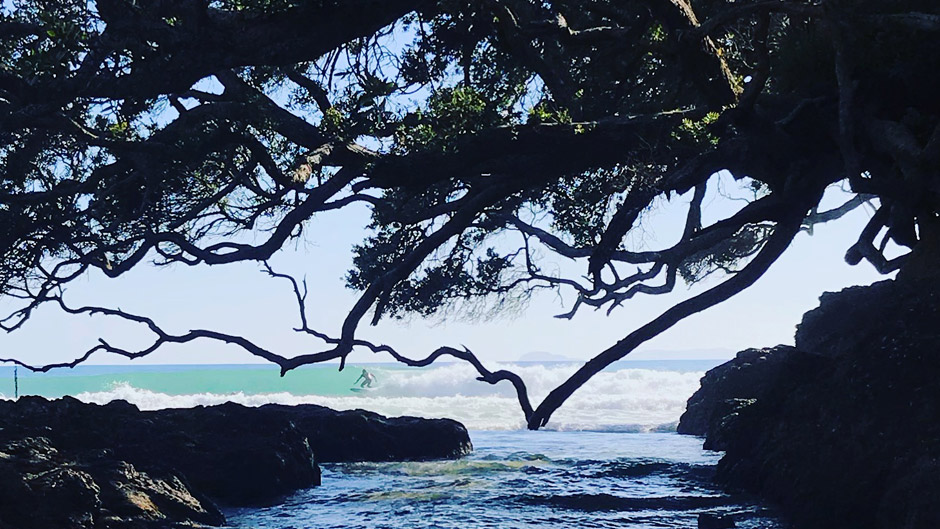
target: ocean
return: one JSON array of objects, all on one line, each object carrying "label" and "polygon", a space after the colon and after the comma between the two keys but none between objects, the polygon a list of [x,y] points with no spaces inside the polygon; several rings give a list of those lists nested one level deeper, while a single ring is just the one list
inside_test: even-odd
[{"label": "ocean", "polygon": [[[38,374],[19,369],[18,392],[52,398],[70,394],[85,402],[104,403],[121,398],[145,410],[218,404],[229,400],[246,405],[313,403],[341,410],[363,408],[383,414],[454,418],[467,426],[474,446],[474,454],[459,461],[325,464],[322,487],[297,492],[275,507],[227,510],[226,514],[231,528],[438,528],[543,527],[694,528],[700,513],[732,516],[738,527],[774,529],[785,527],[772,512],[752,498],[726,495],[709,480],[721,453],[702,450],[701,439],[675,434],[677,421],[704,372],[721,361],[620,361],[598,375],[556,412],[545,431],[528,432],[511,387],[493,386],[475,380],[475,370],[462,362],[415,369],[393,364],[350,365],[342,372],[329,365],[304,367],[280,377],[276,367],[263,365],[87,366]],[[535,403],[579,366],[563,362],[529,362],[499,366],[513,369],[525,379]],[[13,397],[13,367],[0,367],[0,399]],[[350,391],[363,367],[377,378],[373,391]]]}]

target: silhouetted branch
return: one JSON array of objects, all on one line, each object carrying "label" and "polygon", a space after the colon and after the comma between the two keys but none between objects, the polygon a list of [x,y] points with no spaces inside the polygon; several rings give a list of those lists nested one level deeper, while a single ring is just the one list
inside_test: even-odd
[{"label": "silhouetted branch", "polygon": [[130,313],[122,310],[96,306],[69,307],[64,301],[61,294],[44,296],[39,302],[54,302],[66,313],[76,315],[82,314],[91,316],[98,315],[108,316],[139,324],[145,325],[155,337],[152,343],[145,348],[133,351],[113,346],[103,339],[99,339],[99,344],[90,349],[80,356],[71,361],[41,365],[31,365],[13,358],[0,360],[11,362],[33,371],[45,372],[62,367],[75,367],[90,358],[94,353],[101,352],[113,353],[129,359],[144,357],[154,352],[167,343],[183,344],[199,339],[210,339],[238,346],[250,354],[281,366],[283,375],[288,359],[264,348],[243,337],[204,329],[191,330],[183,334],[173,334],[164,330],[151,318]]},{"label": "silhouetted branch", "polygon": [[592,377],[612,363],[624,357],[643,343],[661,333],[687,317],[724,301],[751,285],[764,274],[767,270],[786,249],[799,230],[803,217],[798,206],[794,206],[794,211],[779,223],[774,232],[757,255],[739,272],[720,284],[702,293],[675,305],[653,320],[630,334],[613,346],[595,356],[564,382],[552,391],[533,412],[528,424],[530,429],[538,429],[546,425],[553,412],[578,389]]},{"label": "silhouetted branch", "polygon": [[[532,408],[524,381],[516,374],[508,370],[490,371],[481,362],[467,347],[461,350],[450,347],[440,347],[423,359],[414,360],[404,356],[388,345],[378,345],[362,339],[353,339],[351,347],[364,347],[375,353],[387,353],[397,361],[411,367],[424,367],[430,365],[442,356],[450,356],[470,363],[480,375],[478,380],[493,384],[506,380],[512,384],[515,390],[527,422],[532,412]],[[293,276],[275,272],[268,263],[264,263],[265,271],[272,277],[286,280],[291,283],[302,325],[294,330],[314,336],[329,344],[338,345],[343,341],[308,327],[306,312],[306,302],[307,292],[305,284],[303,290]],[[287,360],[284,366],[288,370],[307,363],[313,363],[310,355]]]}]

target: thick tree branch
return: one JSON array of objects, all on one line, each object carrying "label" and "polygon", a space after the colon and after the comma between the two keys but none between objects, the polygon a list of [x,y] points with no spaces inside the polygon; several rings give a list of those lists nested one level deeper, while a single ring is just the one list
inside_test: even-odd
[{"label": "thick tree branch", "polygon": [[782,219],[762,249],[753,260],[738,273],[719,285],[674,306],[655,319],[635,331],[613,346],[594,357],[568,379],[550,393],[534,411],[528,424],[530,429],[538,429],[546,425],[554,411],[578,389],[592,377],[615,361],[622,358],[646,341],[660,334],[686,317],[721,303],[756,282],[786,249],[799,230],[803,217],[802,207],[794,205],[791,213]]}]

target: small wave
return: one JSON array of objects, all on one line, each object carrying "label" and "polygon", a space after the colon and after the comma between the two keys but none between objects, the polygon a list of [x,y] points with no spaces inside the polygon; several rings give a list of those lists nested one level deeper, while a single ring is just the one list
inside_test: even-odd
[{"label": "small wave", "polygon": [[[674,431],[688,399],[698,387],[702,373],[666,371],[646,369],[623,369],[615,371],[598,373],[572,396],[553,416],[548,428],[563,431],[589,431],[638,433]],[[426,370],[391,370],[385,374],[382,391],[386,395],[409,395],[431,397],[480,397],[497,395],[513,402],[516,396],[508,384],[500,384],[494,387],[476,380],[477,373],[471,367],[464,364],[453,364]],[[533,403],[537,403],[553,389],[566,380],[579,366],[566,364],[556,365],[495,365],[493,369],[508,368],[519,374],[525,381]],[[518,427],[525,427],[521,420],[516,420]]]},{"label": "small wave", "polygon": [[587,476],[593,478],[638,478],[666,472],[672,469],[673,464],[665,462],[641,461],[630,461],[624,462],[616,461],[602,464],[597,470],[585,472]]},{"label": "small wave", "polygon": [[[547,464],[543,461],[508,460],[494,461],[461,459],[457,461],[408,462],[403,464],[390,466],[386,463],[363,468],[381,468],[383,472],[393,475],[400,475],[414,477],[472,476],[492,476],[497,473],[512,473]],[[349,471],[350,464],[339,464],[335,466],[343,466],[344,471]]]},{"label": "small wave", "polygon": [[[472,366],[462,363],[452,363],[430,368],[380,370],[381,375],[380,384],[383,393],[398,396],[474,396],[495,395],[514,397],[515,393],[509,384],[488,385],[477,380],[478,374]],[[624,397],[665,399],[669,397],[677,397],[677,390],[681,391],[683,402],[698,386],[702,373],[629,368],[598,373],[574,395],[589,395],[592,401],[600,403],[615,403]],[[531,398],[538,401],[567,379],[581,366],[577,364],[522,365],[506,364],[496,364],[489,367],[493,370],[508,369],[518,374],[525,382]]]}]

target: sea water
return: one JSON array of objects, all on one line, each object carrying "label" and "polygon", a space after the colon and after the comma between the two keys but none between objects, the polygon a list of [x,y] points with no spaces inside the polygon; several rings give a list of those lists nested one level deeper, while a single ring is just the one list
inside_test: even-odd
[{"label": "sea water", "polygon": [[473,431],[474,454],[459,461],[323,464],[323,486],[294,494],[278,505],[260,509],[237,509],[226,512],[232,528],[456,528],[619,528],[624,529],[695,528],[700,512],[733,517],[738,528],[783,528],[766,509],[748,498],[727,496],[713,486],[710,479],[720,454],[701,450],[699,439],[665,433]]},{"label": "sea water", "polygon": [[[276,367],[262,365],[214,366],[86,366],[39,375],[19,370],[19,393],[57,397],[68,394],[87,402],[104,403],[120,398],[147,410],[235,402],[247,405],[313,403],[337,409],[368,409],[382,414],[453,418],[467,425],[475,448],[471,456],[456,461],[323,464],[323,486],[298,492],[272,508],[230,509],[226,513],[231,528],[433,528],[545,527],[694,528],[699,513],[733,516],[738,527],[783,528],[770,511],[750,498],[726,495],[710,482],[720,453],[702,450],[701,439],[675,434],[675,425],[704,371],[718,361],[635,361],[616,363],[590,381],[557,411],[544,431],[528,432],[511,385],[505,383],[494,386],[476,380],[477,373],[467,364],[455,363],[412,369],[393,364],[352,365],[340,373],[335,366],[308,366],[280,376]],[[578,368],[578,364],[553,362],[487,366],[511,369],[524,378],[535,403]],[[350,391],[363,367],[376,375],[375,390],[363,392]],[[0,394],[9,396],[13,393],[12,368],[0,367]]]}]

